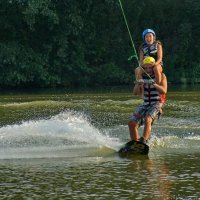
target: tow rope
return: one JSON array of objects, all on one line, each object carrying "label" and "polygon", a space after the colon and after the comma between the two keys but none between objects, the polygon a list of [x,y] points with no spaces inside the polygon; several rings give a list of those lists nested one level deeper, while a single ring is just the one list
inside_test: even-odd
[{"label": "tow rope", "polygon": [[[131,42],[134,52],[134,54],[128,59],[131,60],[132,58],[136,58],[136,59],[138,63],[138,65],[149,78],[153,81],[153,80],[150,76],[142,67],[139,61],[136,49],[134,44],[133,39],[131,35],[131,34],[128,23],[126,17],[122,4],[121,0],[119,0],[120,7],[122,12],[123,16],[128,32]],[[136,77],[136,82],[138,78],[139,77]]]}]

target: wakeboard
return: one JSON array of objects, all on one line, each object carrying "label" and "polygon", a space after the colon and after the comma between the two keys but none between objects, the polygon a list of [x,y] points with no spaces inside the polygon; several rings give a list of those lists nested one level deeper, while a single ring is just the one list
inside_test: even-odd
[{"label": "wakeboard", "polygon": [[149,151],[149,147],[148,145],[143,143],[139,141],[132,140],[130,141],[123,146],[118,152],[118,153],[122,155],[129,154],[134,154],[141,155],[139,154],[144,155],[148,155]]}]

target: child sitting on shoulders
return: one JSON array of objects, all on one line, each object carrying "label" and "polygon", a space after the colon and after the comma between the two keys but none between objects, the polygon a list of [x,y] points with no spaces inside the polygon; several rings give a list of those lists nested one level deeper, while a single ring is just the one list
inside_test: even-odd
[{"label": "child sitting on shoulders", "polygon": [[[144,42],[140,47],[140,63],[141,67],[142,67],[144,63],[143,62],[144,58],[149,57],[149,56],[154,58],[155,59],[155,63],[152,64],[153,69],[155,76],[155,80],[158,85],[161,81],[161,77],[163,69],[162,68],[162,62],[163,54],[162,45],[159,40],[158,42],[156,39],[156,35],[155,32],[151,29],[145,29],[143,33],[142,32],[142,37],[144,41]],[[137,79],[138,80],[142,79],[142,75],[144,72],[144,70],[139,67],[135,70]]]}]

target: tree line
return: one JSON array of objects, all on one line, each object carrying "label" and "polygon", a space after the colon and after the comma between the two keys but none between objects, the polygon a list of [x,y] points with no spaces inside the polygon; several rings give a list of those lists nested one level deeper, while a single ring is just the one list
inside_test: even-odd
[{"label": "tree line", "polygon": [[[118,0],[18,0],[0,0],[0,88],[15,87],[78,87],[83,86],[87,87],[98,86],[132,84],[134,77],[133,71],[137,64],[137,60],[127,60],[133,54],[133,50],[119,4]],[[162,42],[164,51],[164,70],[170,82],[178,82],[185,81],[194,82],[200,80],[200,50],[199,46],[200,42],[200,22],[199,18],[200,8],[200,0],[164,0],[160,1],[152,0],[121,0],[125,12],[136,49],[138,49],[142,41],[141,34],[145,28],[153,28],[157,34],[157,38]]]}]

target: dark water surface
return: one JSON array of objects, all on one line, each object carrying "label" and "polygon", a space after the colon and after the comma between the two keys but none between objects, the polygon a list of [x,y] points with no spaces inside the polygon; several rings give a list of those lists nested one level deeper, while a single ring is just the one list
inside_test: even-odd
[{"label": "dark water surface", "polygon": [[141,103],[140,99],[133,97],[130,91],[110,92],[51,93],[45,94],[3,94],[0,98],[0,193],[0,199],[128,199],[147,199],[151,200],[162,199],[191,199],[195,200],[200,199],[200,147],[200,90],[189,91],[182,90],[168,92],[168,100],[164,109],[164,113],[160,120],[153,127],[151,140],[149,141],[150,151],[148,157],[143,156],[121,157],[117,154],[117,150],[129,139],[127,123],[134,108]]}]

